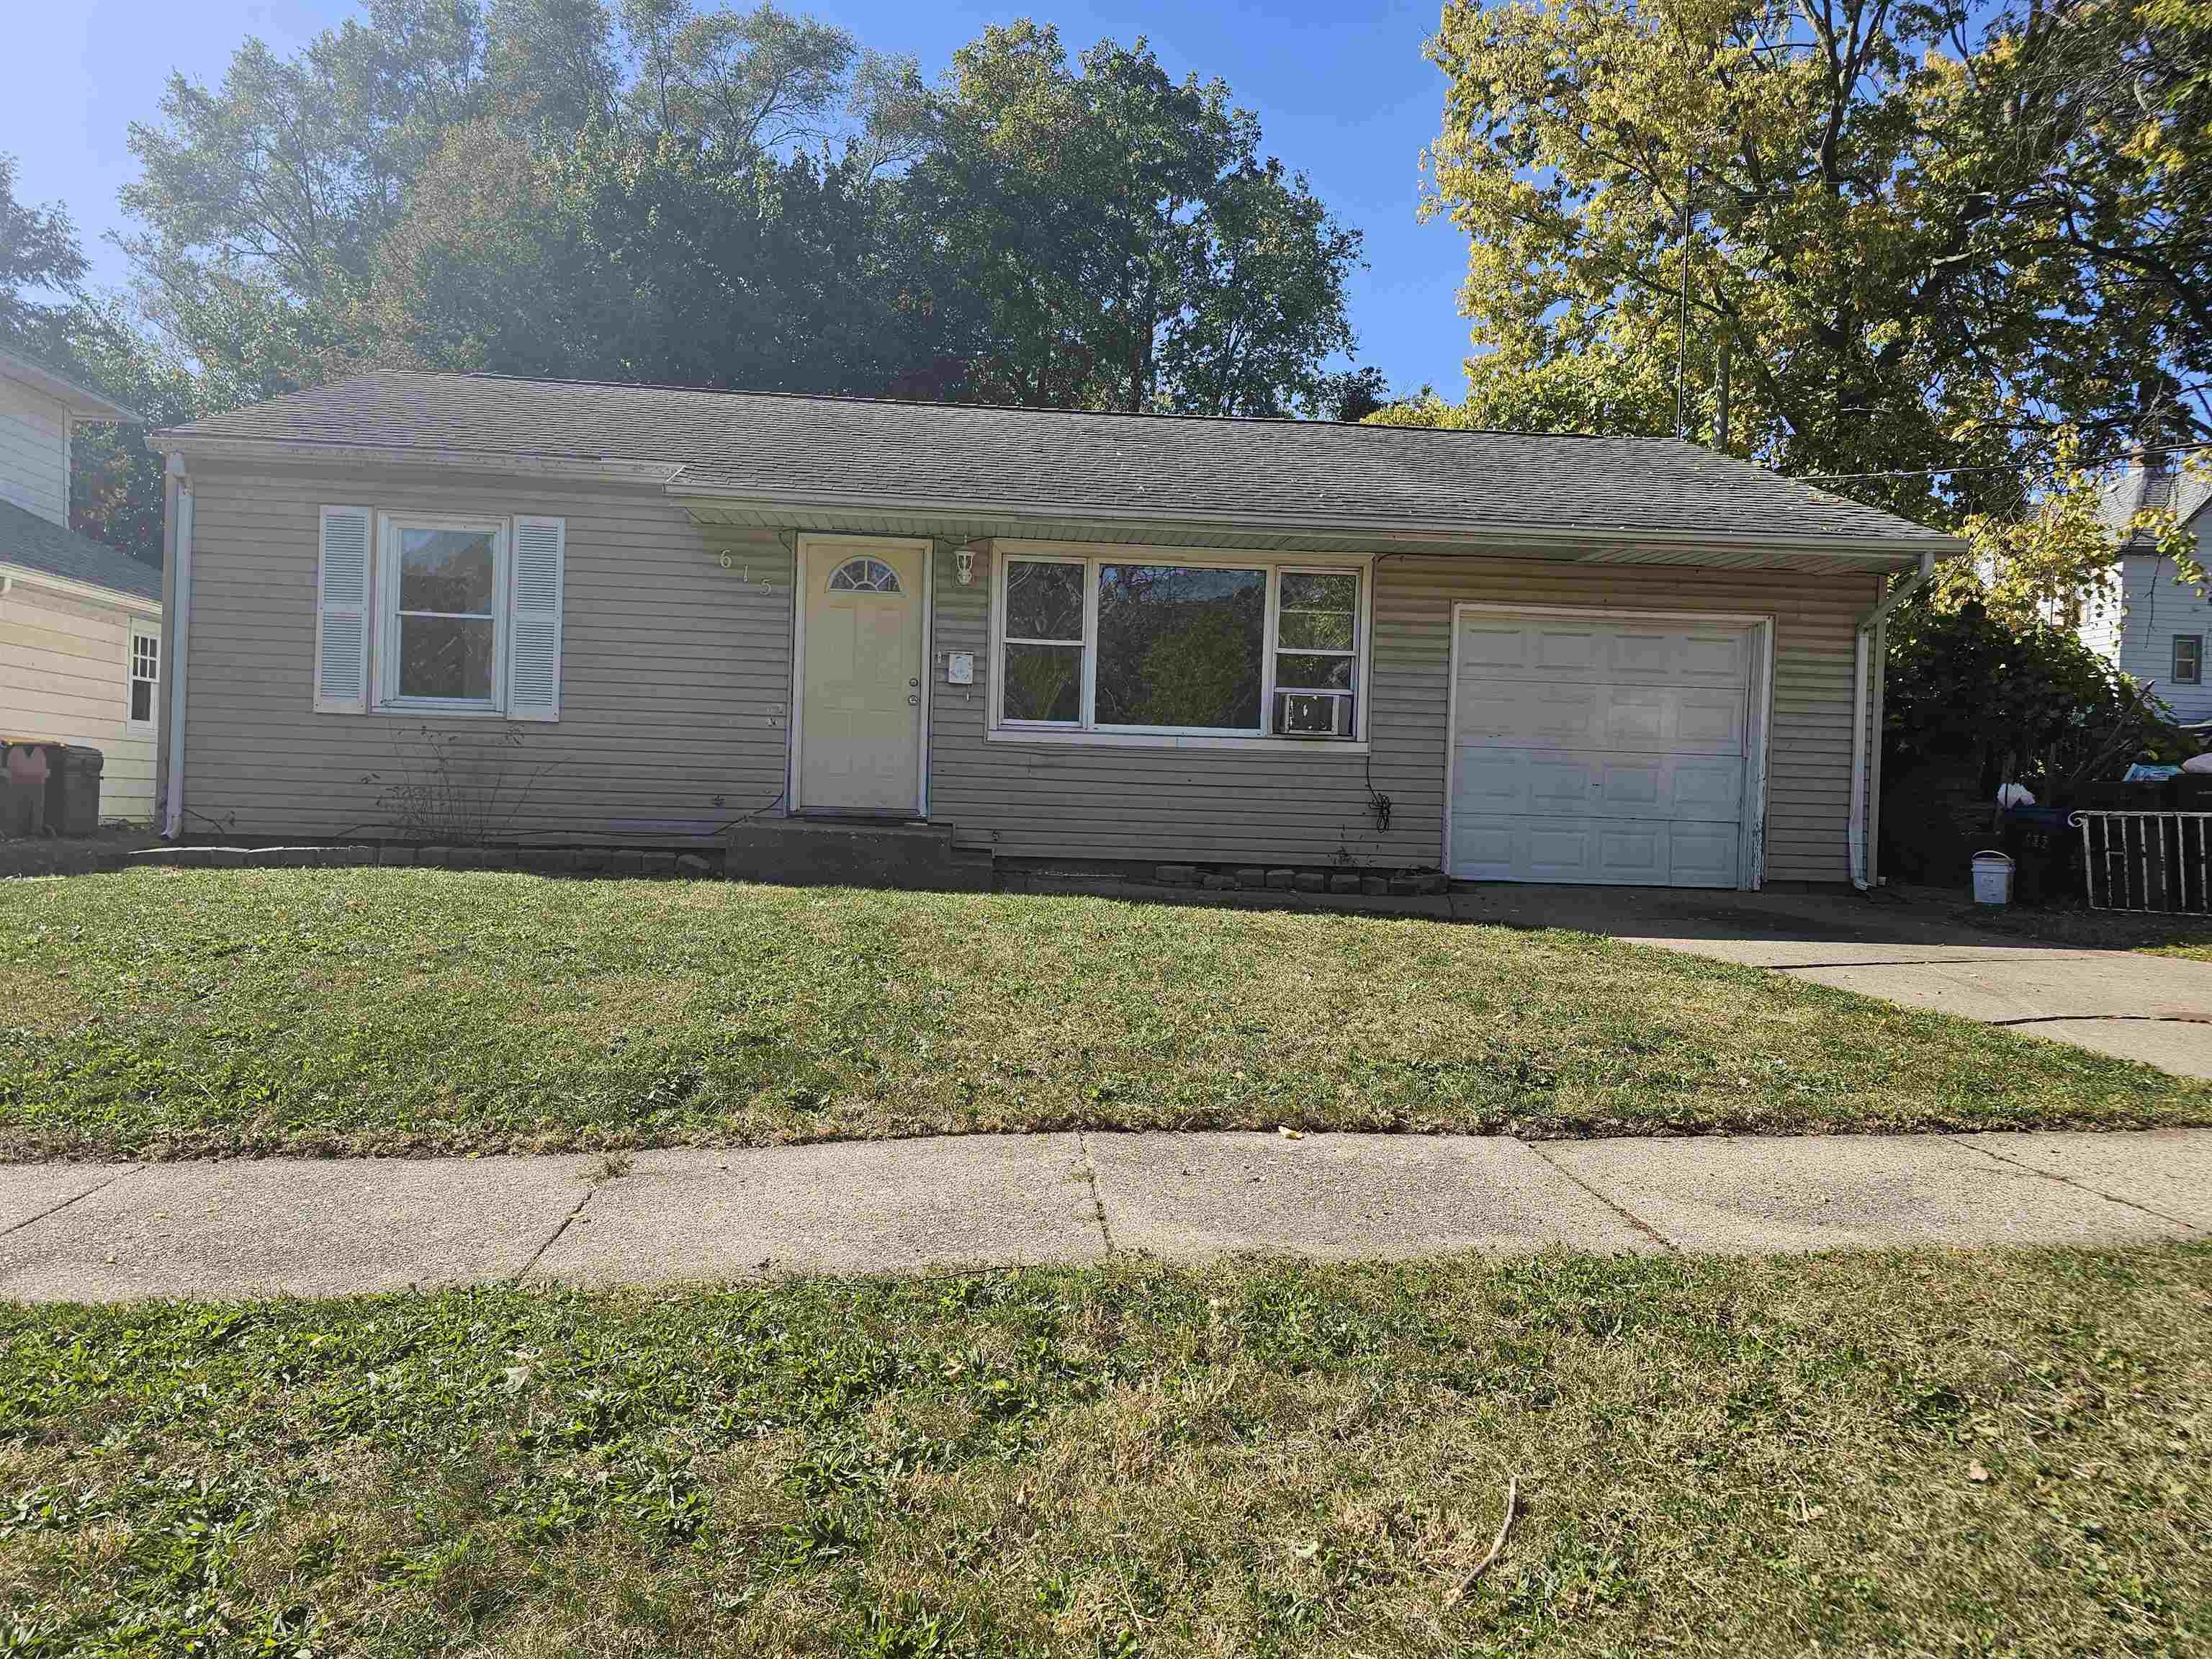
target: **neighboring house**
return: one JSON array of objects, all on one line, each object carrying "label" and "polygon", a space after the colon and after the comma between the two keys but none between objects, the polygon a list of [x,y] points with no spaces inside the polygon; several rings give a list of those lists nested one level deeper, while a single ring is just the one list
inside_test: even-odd
[{"label": "neighboring house", "polygon": [[70,441],[76,422],[138,421],[141,417],[41,364],[0,349],[0,740],[56,741],[98,748],[102,753],[101,819],[146,823],[153,819],[161,655],[160,570],[69,529]]},{"label": "neighboring house", "polygon": [[402,836],[392,781],[427,763],[425,731],[459,752],[514,754],[513,830],[539,839],[641,842],[791,815],[925,819],[993,858],[1437,869],[1465,878],[1752,887],[1765,880],[1839,882],[1857,872],[1854,802],[1869,800],[1868,636],[1886,577],[1954,550],[1948,537],[1679,441],[1032,410],[389,372],[368,375],[154,434],[173,473],[170,628],[182,742],[169,746],[167,828],[192,836]]},{"label": "neighboring house", "polygon": [[[2212,680],[2207,677],[2206,647],[2212,639],[2212,599],[2182,580],[2172,562],[2150,550],[2140,536],[2136,545],[2123,553],[2118,571],[2094,620],[2081,630],[2084,641],[2165,702],[2183,723],[2212,720]],[[2145,507],[2170,507],[2196,538],[2199,562],[2212,562],[2212,480],[2198,471],[2156,463],[2130,465],[2106,495],[2106,520],[2118,528]]]}]

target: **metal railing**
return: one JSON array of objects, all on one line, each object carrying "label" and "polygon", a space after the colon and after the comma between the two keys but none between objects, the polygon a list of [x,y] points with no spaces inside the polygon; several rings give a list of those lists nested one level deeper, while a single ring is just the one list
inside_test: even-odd
[{"label": "metal railing", "polygon": [[2092,908],[2175,914],[2212,914],[2212,811],[2081,810],[2071,813],[2068,822],[2080,830],[2087,901]]}]

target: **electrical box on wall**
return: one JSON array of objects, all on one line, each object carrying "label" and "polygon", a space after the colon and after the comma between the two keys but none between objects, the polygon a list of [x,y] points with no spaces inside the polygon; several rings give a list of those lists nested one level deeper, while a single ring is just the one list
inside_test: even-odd
[{"label": "electrical box on wall", "polygon": [[950,653],[946,659],[946,684],[955,685],[971,685],[974,682],[974,654],[969,653]]}]

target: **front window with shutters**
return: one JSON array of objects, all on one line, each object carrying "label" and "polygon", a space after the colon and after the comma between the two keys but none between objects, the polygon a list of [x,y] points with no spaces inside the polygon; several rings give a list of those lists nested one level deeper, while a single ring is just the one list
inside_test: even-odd
[{"label": "front window with shutters", "polygon": [[515,720],[558,720],[562,595],[565,527],[561,519],[523,515],[484,519],[379,513],[368,507],[322,508],[314,705],[319,713],[492,714]]},{"label": "front window with shutters", "polygon": [[504,706],[502,665],[507,535],[504,521],[472,523],[392,517],[386,524],[383,574],[385,658],[378,701],[384,705],[422,705],[495,710]]}]

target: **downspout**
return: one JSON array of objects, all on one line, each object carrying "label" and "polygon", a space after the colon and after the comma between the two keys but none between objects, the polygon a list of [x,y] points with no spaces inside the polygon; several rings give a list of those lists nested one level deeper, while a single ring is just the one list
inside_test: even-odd
[{"label": "downspout", "polygon": [[1852,699],[1853,715],[1851,772],[1848,803],[1847,831],[1850,878],[1854,888],[1863,891],[1869,886],[1866,854],[1866,789],[1868,775],[1869,629],[1863,622],[1856,630]]},{"label": "downspout", "polygon": [[1850,879],[1855,888],[1863,892],[1877,884],[1881,732],[1886,677],[1887,618],[1932,579],[1936,557],[1931,552],[1922,554],[1917,572],[1889,592],[1857,625],[1855,638],[1852,761],[1848,836]]},{"label": "downspout", "polygon": [[163,836],[172,842],[180,839],[184,807],[185,736],[192,551],[193,497],[180,453],[171,453],[167,466],[174,481],[176,502],[173,631],[169,658],[162,665],[169,685],[168,754]]}]

